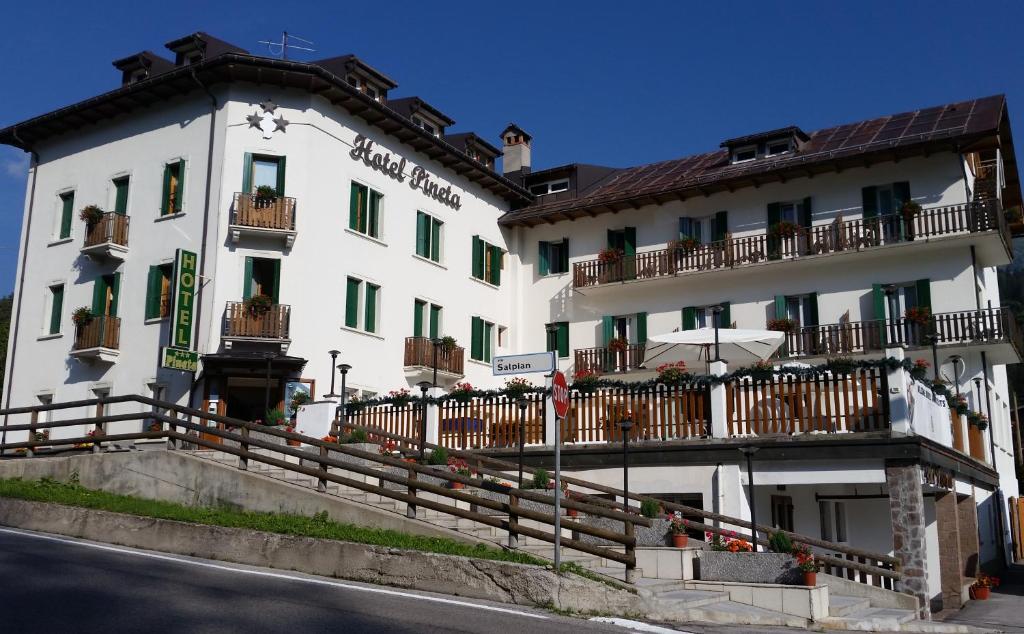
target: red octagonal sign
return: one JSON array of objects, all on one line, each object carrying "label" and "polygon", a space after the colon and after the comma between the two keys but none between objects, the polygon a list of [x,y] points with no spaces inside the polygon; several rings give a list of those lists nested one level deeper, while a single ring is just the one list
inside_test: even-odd
[{"label": "red octagonal sign", "polygon": [[567,414],[569,406],[569,391],[565,376],[561,371],[556,371],[553,377],[552,386],[552,400],[555,413],[558,418],[565,418]]}]

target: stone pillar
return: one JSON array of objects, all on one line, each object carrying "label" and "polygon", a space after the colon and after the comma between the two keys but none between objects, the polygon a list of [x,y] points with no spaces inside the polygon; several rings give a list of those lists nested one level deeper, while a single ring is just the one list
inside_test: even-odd
[{"label": "stone pillar", "polygon": [[888,463],[885,469],[889,496],[894,552],[896,558],[900,560],[903,577],[897,590],[915,596],[919,602],[919,618],[930,619],[930,598],[928,594],[926,567],[926,531],[921,468],[916,464]]},{"label": "stone pillar", "polygon": [[[893,434],[898,435],[907,435],[912,434],[906,390],[906,371],[900,367],[888,372],[889,399],[890,427]],[[905,350],[901,347],[886,348],[885,355],[901,361],[905,358]]]},{"label": "stone pillar", "polygon": [[[715,384],[710,389],[710,409],[712,438],[725,438],[729,436],[729,423],[727,415],[726,384]],[[727,362],[717,361],[710,364],[710,375],[725,375],[728,371]]]},{"label": "stone pillar", "polygon": [[957,508],[959,532],[960,559],[963,567],[963,577],[968,578],[974,578],[978,572],[980,550],[978,532],[978,524],[977,505],[973,495],[960,498],[957,502]]},{"label": "stone pillar", "polygon": [[959,532],[959,512],[955,492],[936,493],[935,502],[937,528],[939,536],[939,568],[942,593],[942,609],[958,609],[962,607],[963,571]]}]

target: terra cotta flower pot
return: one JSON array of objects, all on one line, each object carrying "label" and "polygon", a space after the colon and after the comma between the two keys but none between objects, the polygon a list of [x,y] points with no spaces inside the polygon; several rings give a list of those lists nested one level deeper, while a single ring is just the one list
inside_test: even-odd
[{"label": "terra cotta flower pot", "polygon": [[465,485],[465,484],[461,482],[451,481],[450,480],[449,485],[451,489],[464,489]]},{"label": "terra cotta flower pot", "polygon": [[977,600],[988,600],[990,597],[990,593],[991,589],[988,587],[973,587],[974,597]]},{"label": "terra cotta flower pot", "polygon": [[688,543],[688,534],[672,534],[672,546],[675,548],[683,548],[687,547]]},{"label": "terra cotta flower pot", "polygon": [[816,571],[803,571],[804,583],[805,586],[816,586]]}]

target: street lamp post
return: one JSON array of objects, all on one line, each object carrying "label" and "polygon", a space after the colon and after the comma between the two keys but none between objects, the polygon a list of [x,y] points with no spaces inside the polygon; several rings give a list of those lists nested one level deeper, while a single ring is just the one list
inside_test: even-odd
[{"label": "street lamp post", "polygon": [[425,444],[427,432],[427,393],[433,384],[427,381],[422,381],[417,384],[421,391],[421,419],[419,439],[419,456],[422,461],[425,457]]},{"label": "street lamp post", "polygon": [[958,366],[963,363],[963,358],[959,355],[954,355],[949,359],[953,365],[954,383],[955,383],[956,395],[959,399],[960,395],[960,384],[959,386],[960,371],[958,370]]},{"label": "street lamp post", "polygon": [[633,422],[629,416],[620,421],[619,425],[622,432],[623,452],[623,489],[624,509],[627,513],[629,509],[629,494],[628,479],[629,457],[629,437]]},{"label": "street lamp post", "polygon": [[760,448],[753,446],[745,446],[739,448],[740,452],[744,454],[746,461],[748,480],[748,502],[751,514],[751,525],[752,547],[754,552],[758,551],[757,536],[756,508],[754,496],[754,483],[752,467],[752,457]]},{"label": "street lamp post", "polygon": [[518,471],[518,481],[520,490],[523,485],[524,448],[525,442],[525,413],[528,407],[529,403],[525,396],[521,396],[517,402],[519,409],[519,426],[518,459],[519,466]]},{"label": "street lamp post", "polygon": [[334,371],[336,364],[337,357],[340,355],[340,351],[331,349],[328,353],[331,357],[331,370],[330,374],[331,376],[330,393],[324,396],[324,398],[329,399],[337,398],[338,395],[334,393],[335,385],[335,378]]},{"label": "street lamp post", "polygon": [[347,421],[347,413],[346,404],[347,400],[346,379],[348,371],[351,369],[351,365],[342,363],[336,367],[341,372],[341,385],[340,420],[342,427],[338,430],[340,434],[344,429],[344,425]]}]

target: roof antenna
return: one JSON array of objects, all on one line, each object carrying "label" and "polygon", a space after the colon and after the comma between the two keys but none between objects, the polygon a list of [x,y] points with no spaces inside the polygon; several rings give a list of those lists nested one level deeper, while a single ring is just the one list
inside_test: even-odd
[{"label": "roof antenna", "polygon": [[280,55],[283,60],[288,60],[288,49],[303,50],[301,51],[315,52],[317,49],[301,46],[289,43],[291,39],[297,40],[303,43],[311,45],[315,43],[293,35],[289,35],[288,31],[283,31],[281,41],[277,42],[262,40],[257,43],[266,44],[271,55],[276,56]]}]

